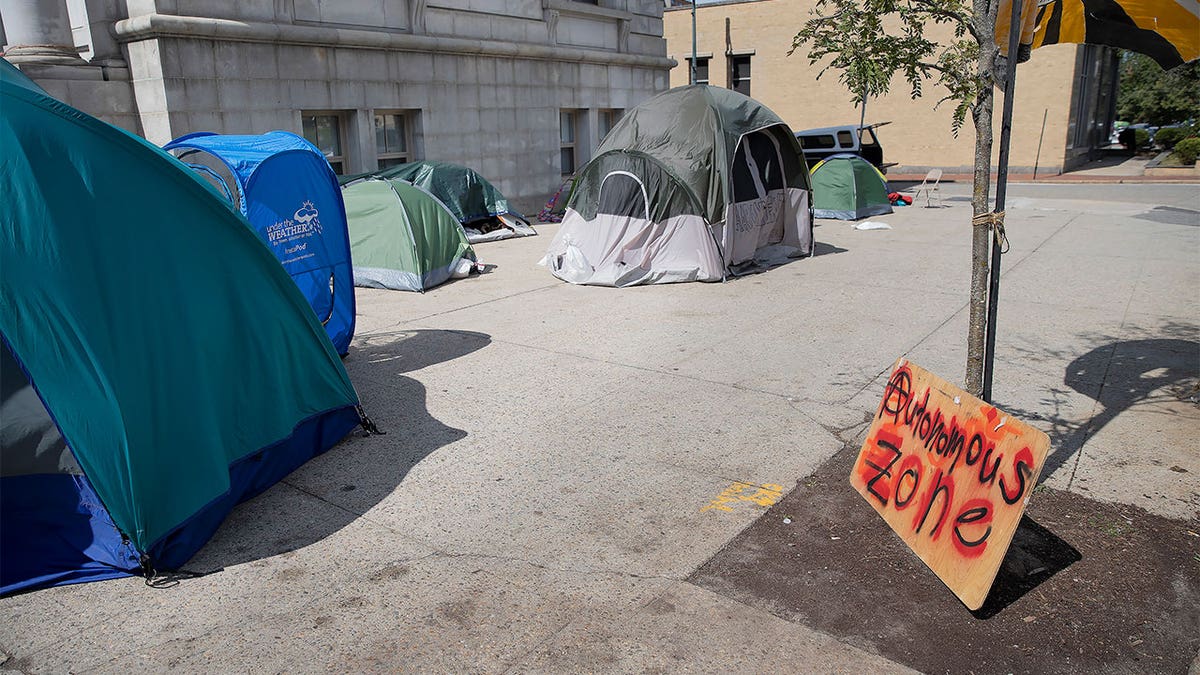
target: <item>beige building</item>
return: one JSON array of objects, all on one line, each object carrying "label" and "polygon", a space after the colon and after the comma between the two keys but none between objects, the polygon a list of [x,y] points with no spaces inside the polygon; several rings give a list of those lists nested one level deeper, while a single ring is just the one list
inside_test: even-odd
[{"label": "beige building", "polygon": [[[782,117],[795,130],[859,123],[861,112],[832,69],[818,79],[821,65],[811,66],[802,50],[788,56],[793,39],[815,5],[815,0],[733,0],[699,5],[696,15],[698,81],[738,89],[761,101]],[[1084,162],[1106,143],[1113,113],[1116,63],[1114,50],[1095,46],[1057,45],[1040,49],[1018,70],[1010,166],[1014,172],[1031,172],[1036,164],[1039,175],[1058,173]],[[952,102],[934,107],[941,95],[937,86],[927,86],[921,99],[911,100],[907,84],[897,77],[888,96],[867,101],[866,123],[892,122],[878,131],[886,162],[896,164],[891,173],[921,173],[934,166],[956,173],[970,172],[974,159],[974,132],[970,117],[956,139],[951,132]],[[687,85],[692,51],[692,12],[688,5],[665,9],[664,30],[669,55],[679,63],[670,73],[670,86]],[[997,91],[995,128],[998,140],[1002,94]]]}]

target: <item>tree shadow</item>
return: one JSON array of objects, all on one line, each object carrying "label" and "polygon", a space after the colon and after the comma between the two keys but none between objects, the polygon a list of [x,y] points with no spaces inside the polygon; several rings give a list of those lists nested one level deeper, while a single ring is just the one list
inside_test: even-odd
[{"label": "tree shadow", "polygon": [[[1049,422],[1052,453],[1047,458],[1039,481],[1044,480],[1078,454],[1086,442],[1122,413],[1135,406],[1188,399],[1200,395],[1200,342],[1194,339],[1197,328],[1190,324],[1169,322],[1157,331],[1162,337],[1106,341],[1070,361],[1065,370],[1062,389],[1050,389],[1048,403],[1054,412],[1048,414],[1005,407],[1019,417]],[[971,614],[980,619],[991,618],[1060,571],[1082,559],[1082,555],[1072,546],[1025,515],[1020,523],[985,604]],[[1096,402],[1091,416],[1081,422],[1071,422],[1062,412],[1072,391]],[[1046,359],[1046,351],[1027,350],[1030,358]],[[1050,357],[1066,358],[1063,354],[1051,353]]]},{"label": "tree shadow", "polygon": [[[1170,322],[1157,331],[1162,337],[1107,341],[1072,360],[1065,369],[1062,389],[1050,389],[1047,404],[1051,412],[1031,411],[1005,406],[1007,410],[1022,418],[1048,422],[1052,453],[1047,457],[1041,476],[1042,482],[1077,455],[1085,443],[1122,413],[1133,407],[1186,399],[1200,387],[1200,342],[1195,339],[1198,328],[1189,323]],[[1072,421],[1063,414],[1063,407],[1073,391],[1097,402],[1090,417],[1082,421]],[[1036,356],[1045,359],[1044,351]]]},{"label": "tree shadow", "polygon": [[357,429],[330,450],[306,463],[262,494],[236,507],[209,542],[184,567],[200,574],[281,554],[316,543],[350,524],[392,494],[415,465],[436,450],[466,437],[468,432],[445,425],[427,412],[425,386],[415,379],[403,375],[462,357],[490,345],[490,335],[470,331],[408,330],[356,338],[345,364],[367,413],[386,434],[367,436]]},{"label": "tree shadow", "polygon": [[1081,560],[1082,556],[1079,551],[1025,514],[1018,526],[985,602],[979,609],[970,611],[975,618],[985,620],[994,616],[1060,571]]},{"label": "tree shadow", "polygon": [[1200,211],[1190,209],[1159,205],[1134,217],[1138,219],[1157,223],[1200,227]]}]

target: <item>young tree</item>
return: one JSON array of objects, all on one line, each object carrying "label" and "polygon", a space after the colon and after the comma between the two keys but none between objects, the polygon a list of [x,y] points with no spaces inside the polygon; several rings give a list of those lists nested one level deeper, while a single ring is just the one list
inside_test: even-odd
[{"label": "young tree", "polygon": [[[813,66],[831,56],[817,77],[834,68],[856,104],[888,92],[897,74],[907,83],[913,99],[923,96],[925,83],[932,80],[944,90],[937,104],[953,103],[952,130],[956,136],[970,114],[976,133],[972,206],[977,219],[990,213],[988,202],[993,135],[993,71],[998,51],[993,39],[999,0],[818,0],[812,16],[795,37],[790,54],[806,46],[809,61]],[[967,364],[963,388],[977,395],[981,392],[987,305],[990,228],[976,225],[972,229],[972,247]],[[938,25],[952,37],[939,41],[930,35]]]}]

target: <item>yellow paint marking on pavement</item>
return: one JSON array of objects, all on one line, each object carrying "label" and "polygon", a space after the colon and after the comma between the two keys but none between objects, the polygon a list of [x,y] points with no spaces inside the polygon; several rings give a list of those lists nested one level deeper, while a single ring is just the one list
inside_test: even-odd
[{"label": "yellow paint marking on pavement", "polygon": [[734,510],[733,505],[742,502],[751,502],[760,506],[769,507],[775,504],[782,496],[783,486],[774,484],[757,485],[741,482],[734,482],[708,504],[701,508],[700,511],[719,510],[729,512]]}]

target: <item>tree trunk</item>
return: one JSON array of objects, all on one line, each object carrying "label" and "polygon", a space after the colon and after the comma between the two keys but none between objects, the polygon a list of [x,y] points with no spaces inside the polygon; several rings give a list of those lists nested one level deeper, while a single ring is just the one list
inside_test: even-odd
[{"label": "tree trunk", "polygon": [[[972,110],[972,116],[976,134],[972,204],[974,217],[989,213],[990,169],[993,139],[993,117],[994,89],[992,85],[993,66],[998,51],[991,37],[994,33],[995,19],[998,2],[990,3],[986,0],[974,0],[974,22],[977,34],[986,38],[980,45],[977,74],[983,84]],[[978,397],[982,392],[983,365],[985,350],[987,303],[989,276],[990,228],[971,225],[972,253],[966,371],[963,389]]]}]

